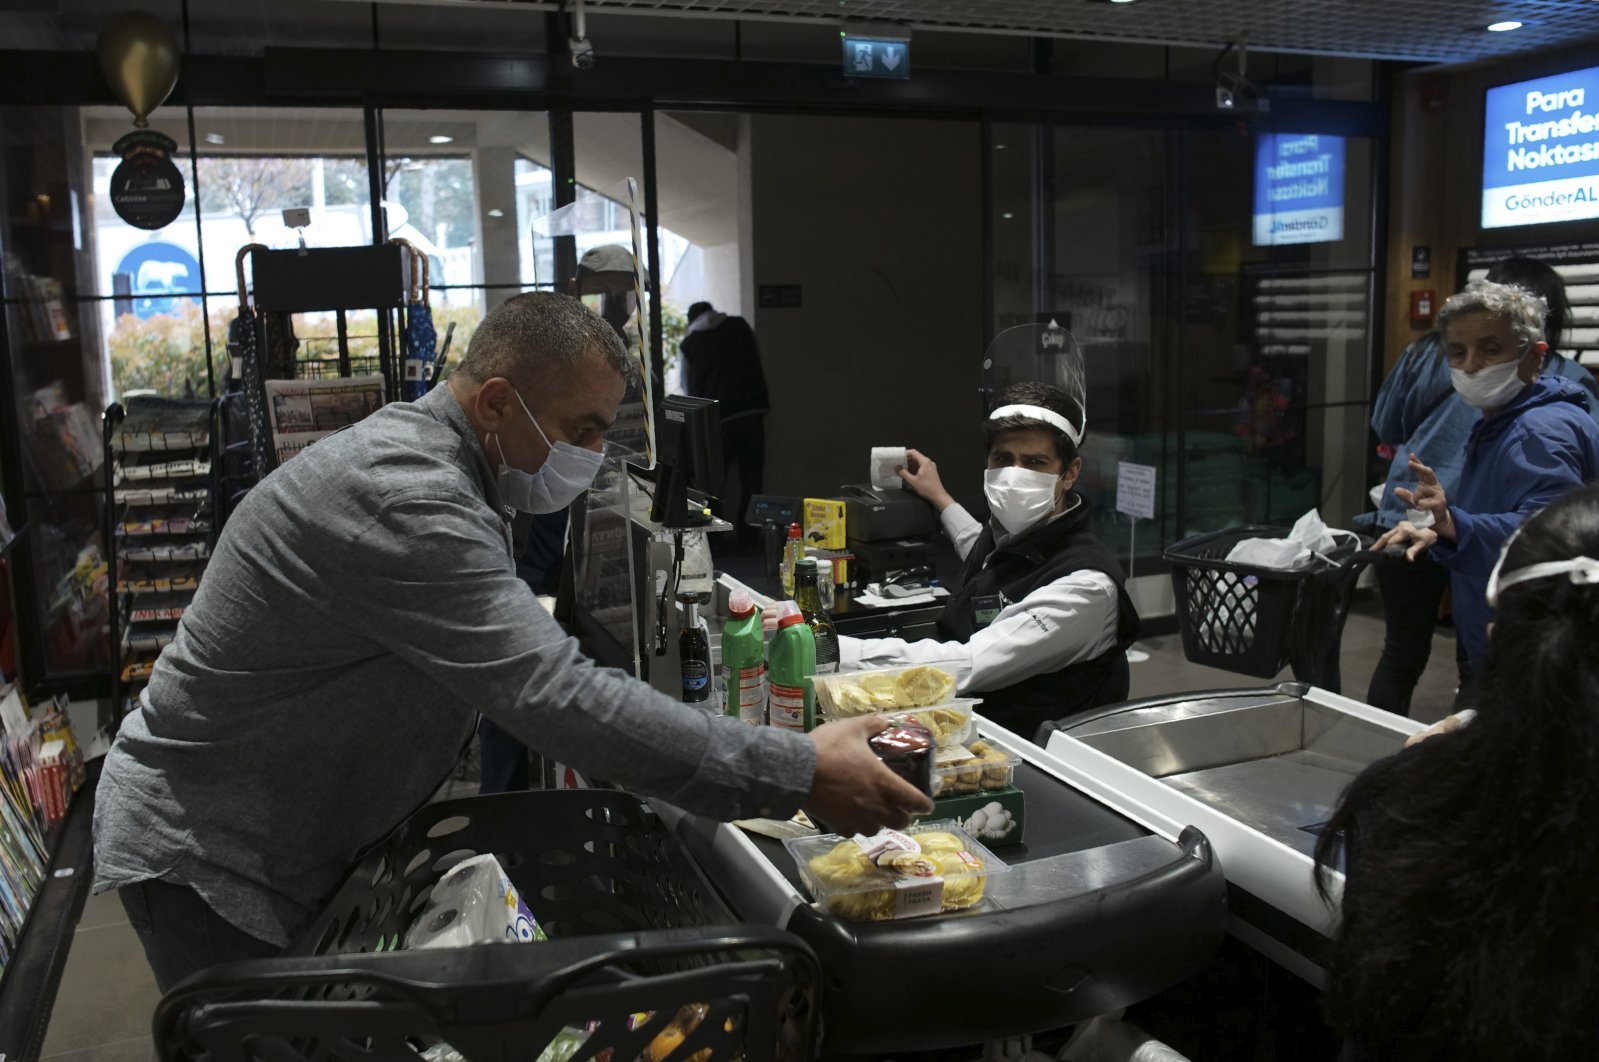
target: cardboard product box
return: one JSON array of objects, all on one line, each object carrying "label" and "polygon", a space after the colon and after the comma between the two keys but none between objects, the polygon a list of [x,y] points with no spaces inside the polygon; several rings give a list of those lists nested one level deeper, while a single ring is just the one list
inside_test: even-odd
[{"label": "cardboard product box", "polygon": [[803,504],[803,529],[806,545],[828,550],[844,550],[847,545],[845,507],[844,501],[835,499],[805,498]]},{"label": "cardboard product box", "polygon": [[[1013,785],[1000,790],[990,790],[935,799],[933,810],[924,819],[955,819],[967,832],[987,846],[994,849],[1023,843],[1025,831],[1025,794]],[[1010,820],[1003,819],[1006,812]],[[981,811],[982,821],[977,820]]]}]

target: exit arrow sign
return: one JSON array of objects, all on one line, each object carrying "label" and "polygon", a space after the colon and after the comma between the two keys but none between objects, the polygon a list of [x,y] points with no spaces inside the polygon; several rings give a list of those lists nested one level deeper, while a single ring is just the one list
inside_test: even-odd
[{"label": "exit arrow sign", "polygon": [[909,79],[910,74],[909,41],[899,40],[845,36],[843,40],[843,74],[853,78]]}]

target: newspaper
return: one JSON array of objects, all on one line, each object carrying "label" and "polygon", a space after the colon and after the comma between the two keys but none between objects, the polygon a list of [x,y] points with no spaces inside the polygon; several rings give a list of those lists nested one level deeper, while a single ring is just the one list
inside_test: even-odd
[{"label": "newspaper", "polygon": [[315,441],[357,422],[383,405],[383,379],[380,374],[323,380],[265,380],[269,420],[277,463],[281,464]]}]

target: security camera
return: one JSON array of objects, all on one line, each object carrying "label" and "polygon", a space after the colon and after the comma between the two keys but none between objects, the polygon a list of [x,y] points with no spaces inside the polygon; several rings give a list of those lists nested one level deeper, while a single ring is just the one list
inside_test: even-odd
[{"label": "security camera", "polygon": [[574,37],[569,40],[569,46],[572,65],[580,69],[589,69],[595,64],[595,53],[592,43],[585,38]]},{"label": "security camera", "polygon": [[1218,110],[1229,111],[1246,109],[1258,101],[1258,91],[1252,82],[1238,74],[1230,72],[1222,72],[1217,75],[1215,87],[1215,104]]}]

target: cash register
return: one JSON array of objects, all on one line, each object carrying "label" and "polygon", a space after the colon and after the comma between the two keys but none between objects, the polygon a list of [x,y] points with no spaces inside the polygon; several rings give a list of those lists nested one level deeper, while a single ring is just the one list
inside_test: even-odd
[{"label": "cash register", "polygon": [[880,488],[865,484],[843,486],[837,497],[844,502],[847,547],[854,556],[859,583],[887,581],[898,573],[921,569],[930,574],[935,568],[939,525],[938,518],[931,505],[911,491],[894,487]]}]

